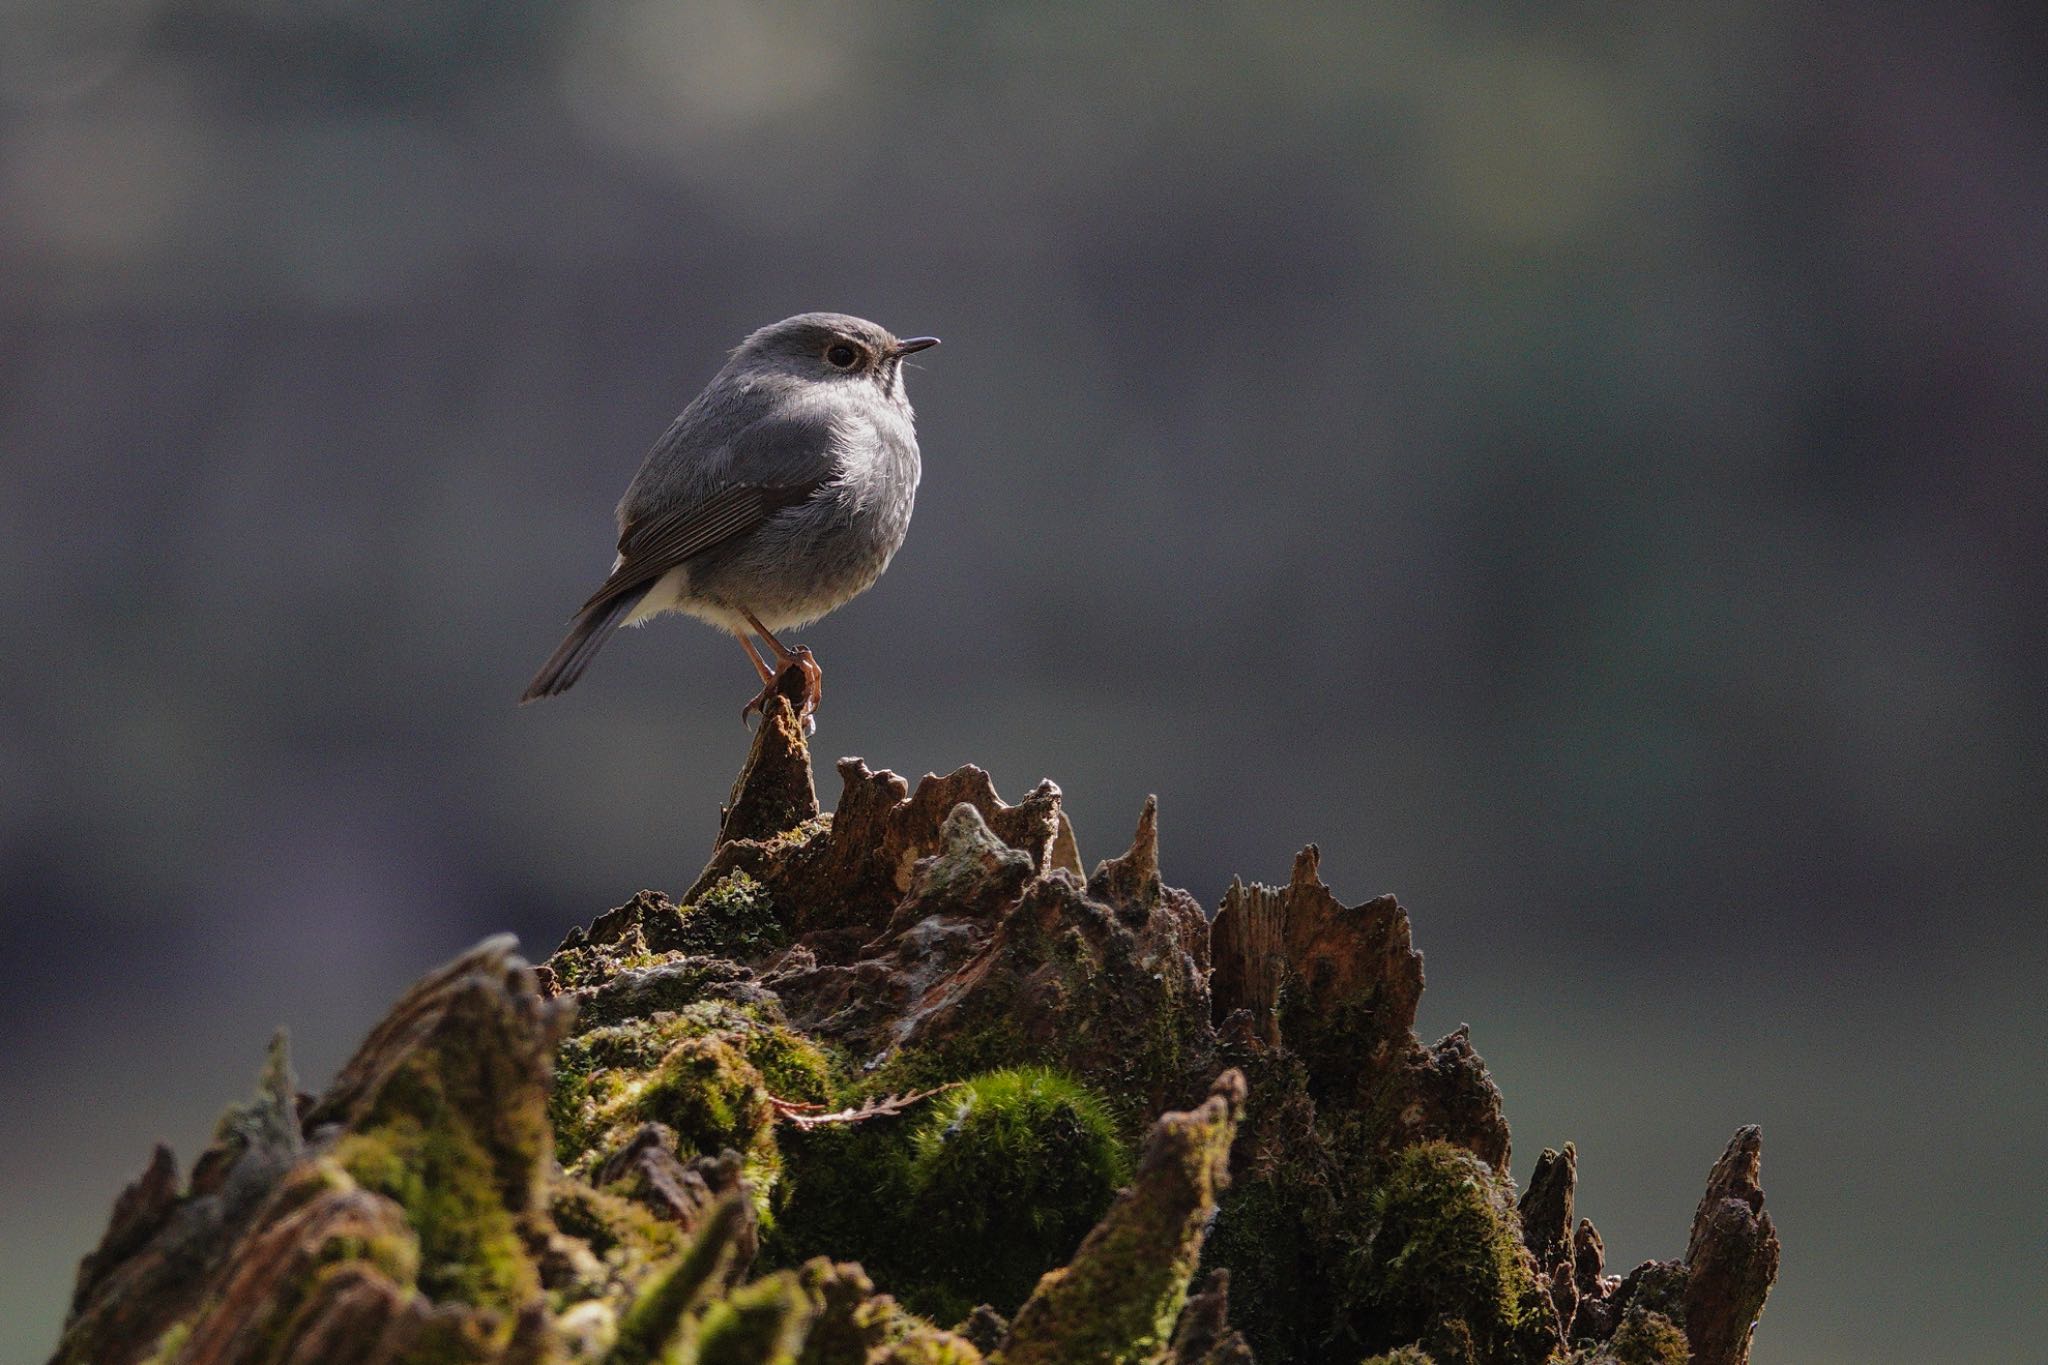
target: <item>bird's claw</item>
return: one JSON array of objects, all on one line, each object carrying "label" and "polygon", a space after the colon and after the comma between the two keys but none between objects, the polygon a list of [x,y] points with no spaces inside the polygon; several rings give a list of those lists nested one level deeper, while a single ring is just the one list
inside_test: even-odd
[{"label": "bird's claw", "polygon": [[742,722],[745,726],[756,713],[764,715],[769,701],[779,695],[791,701],[807,735],[814,734],[816,729],[814,713],[822,697],[822,671],[808,647],[796,646],[782,668],[742,710]]}]

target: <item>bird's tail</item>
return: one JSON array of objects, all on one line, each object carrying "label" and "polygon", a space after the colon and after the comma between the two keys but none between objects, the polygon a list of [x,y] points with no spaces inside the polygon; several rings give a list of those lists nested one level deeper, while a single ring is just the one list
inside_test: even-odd
[{"label": "bird's tail", "polygon": [[579,679],[599,650],[650,590],[644,588],[594,600],[585,606],[576,616],[568,634],[541,668],[520,698],[521,704],[556,695],[566,690]]}]

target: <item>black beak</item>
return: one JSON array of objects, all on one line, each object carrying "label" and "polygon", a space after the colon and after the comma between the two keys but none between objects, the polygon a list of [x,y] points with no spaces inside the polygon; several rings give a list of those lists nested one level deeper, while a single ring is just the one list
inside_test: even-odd
[{"label": "black beak", "polygon": [[940,339],[936,337],[917,337],[900,340],[896,345],[893,353],[897,358],[940,345]]}]

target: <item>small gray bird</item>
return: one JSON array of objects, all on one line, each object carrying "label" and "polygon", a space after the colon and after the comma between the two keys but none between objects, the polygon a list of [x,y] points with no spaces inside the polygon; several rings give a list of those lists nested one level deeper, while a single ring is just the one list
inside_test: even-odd
[{"label": "small gray bird", "polygon": [[[919,452],[902,373],[903,358],[939,343],[932,336],[900,340],[872,322],[841,314],[808,312],[765,327],[750,336],[650,450],[618,507],[618,556],[608,578],[573,618],[571,630],[522,695],[522,703],[558,694],[574,684],[613,631],[673,611],[685,612],[737,636],[764,685],[741,715],[763,708],[784,672],[800,670],[806,723],[821,697],[822,672],[806,647],[786,648],[772,632],[813,622],[872,586],[885,569],[907,533],[920,472]],[[778,666],[771,670],[749,638],[749,630],[770,649]]]}]

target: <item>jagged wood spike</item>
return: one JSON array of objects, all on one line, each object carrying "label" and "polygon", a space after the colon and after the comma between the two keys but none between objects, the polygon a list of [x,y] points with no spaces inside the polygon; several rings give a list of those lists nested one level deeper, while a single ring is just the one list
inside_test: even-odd
[{"label": "jagged wood spike", "polygon": [[1518,1207],[1524,1243],[1540,1266],[1547,1269],[1570,1256],[1576,1181],[1576,1148],[1568,1141],[1561,1150],[1543,1149]]},{"label": "jagged wood spike", "polygon": [[[717,845],[743,840],[766,841],[818,817],[819,809],[805,728],[787,696],[779,693],[771,697],[755,735],[749,757],[737,779],[722,816]],[[795,686],[802,676],[793,669],[777,681]]]},{"label": "jagged wood spike", "polygon": [[1253,1365],[1253,1355],[1243,1336],[1228,1325],[1228,1269],[1219,1267],[1210,1271],[1197,1291],[1190,1295],[1177,1323],[1170,1350],[1161,1365]]},{"label": "jagged wood spike", "polygon": [[693,1242],[671,1268],[656,1277],[642,1292],[620,1323],[617,1339],[602,1365],[653,1365],[676,1339],[687,1315],[707,1298],[728,1271],[753,1210],[740,1191],[724,1195],[704,1219]]},{"label": "jagged wood spike", "polygon": [[1148,796],[1143,806],[1131,845],[1123,855],[1101,862],[1087,882],[1091,895],[1140,919],[1156,904],[1162,892],[1158,853],[1158,805],[1156,796]]},{"label": "jagged wood spike", "polygon": [[1695,1217],[1685,1259],[1684,1328],[1692,1349],[1694,1365],[1747,1365],[1754,1328],[1776,1276],[1781,1250],[1770,1216],[1763,1210],[1764,1196],[1760,1183],[1761,1129],[1751,1124],[1738,1130],[1713,1168]]},{"label": "jagged wood spike", "polygon": [[676,1353],[678,1361],[696,1365],[794,1365],[820,1309],[794,1274],[784,1270],[741,1287],[708,1306],[701,1320],[686,1333],[684,1348]]},{"label": "jagged wood spike", "polygon": [[1079,849],[1075,830],[1066,812],[1062,809],[1058,815],[1056,835],[1049,856],[1050,867],[1061,869],[1085,880],[1086,873]]}]

